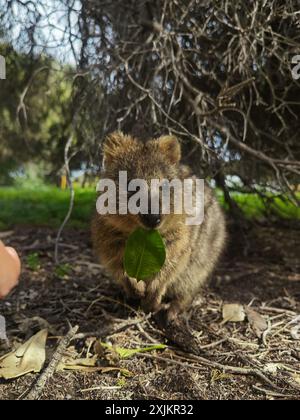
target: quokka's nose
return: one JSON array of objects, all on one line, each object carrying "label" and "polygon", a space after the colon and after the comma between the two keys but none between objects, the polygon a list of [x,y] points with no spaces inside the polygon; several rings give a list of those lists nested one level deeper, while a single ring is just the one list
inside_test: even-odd
[{"label": "quokka's nose", "polygon": [[161,222],[161,216],[158,214],[141,214],[140,217],[143,224],[147,227],[152,229],[157,227]]}]

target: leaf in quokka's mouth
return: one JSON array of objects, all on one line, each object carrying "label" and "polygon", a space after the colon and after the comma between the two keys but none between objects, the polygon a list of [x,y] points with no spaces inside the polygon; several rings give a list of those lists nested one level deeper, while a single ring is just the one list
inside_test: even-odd
[{"label": "leaf in quokka's mouth", "polygon": [[164,242],[160,234],[157,230],[146,230],[138,227],[128,238],[125,249],[124,258],[124,267],[127,275],[138,280],[146,280],[160,271],[165,262],[166,256],[166,251]]}]

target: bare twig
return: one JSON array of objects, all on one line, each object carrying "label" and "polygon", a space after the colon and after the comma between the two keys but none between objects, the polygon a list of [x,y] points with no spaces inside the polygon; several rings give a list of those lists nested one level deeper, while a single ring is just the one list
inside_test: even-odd
[{"label": "bare twig", "polygon": [[59,229],[56,239],[55,244],[55,263],[59,265],[59,255],[58,255],[61,236],[64,229],[70,218],[71,217],[74,205],[75,196],[75,192],[71,178],[71,174],[69,164],[70,161],[69,156],[69,151],[73,141],[73,138],[71,134],[66,144],[64,154],[65,168],[68,184],[70,191],[70,202],[68,211],[66,216],[62,224]]},{"label": "bare twig", "polygon": [[76,327],[71,328],[66,336],[62,338],[57,348],[52,357],[51,361],[47,367],[43,372],[31,390],[24,399],[27,400],[35,400],[39,399],[44,389],[47,382],[53,375],[55,371],[57,366],[61,359],[63,354],[68,346],[71,340],[73,339],[77,332],[79,327],[75,326]]}]

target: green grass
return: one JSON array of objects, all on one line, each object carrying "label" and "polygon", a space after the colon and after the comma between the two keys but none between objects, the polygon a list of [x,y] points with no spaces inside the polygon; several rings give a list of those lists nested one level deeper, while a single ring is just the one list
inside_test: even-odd
[{"label": "green grass", "polygon": [[[246,218],[251,219],[258,219],[267,218],[271,216],[276,218],[285,219],[300,220],[300,208],[294,205],[288,200],[277,197],[271,194],[268,195],[268,203],[261,198],[258,194],[246,194],[232,193],[232,197],[238,205],[244,214]],[[228,207],[224,202],[223,196],[220,196],[220,202],[227,211]]]},{"label": "green grass", "polygon": [[[63,191],[54,187],[43,187],[38,189],[10,188],[0,188],[0,229],[9,228],[18,225],[29,225],[59,227],[64,219],[69,207],[69,199],[70,195],[68,191]],[[74,208],[68,225],[69,227],[82,228],[88,225],[95,207],[96,193],[94,189],[82,189],[76,188]]]},{"label": "green grass", "polygon": [[[68,210],[69,204],[69,192],[61,190],[55,187],[31,188],[0,188],[0,230],[8,229],[18,225],[24,225],[47,226],[56,228],[60,226]],[[91,216],[95,209],[96,193],[94,188],[85,188],[87,189],[76,188],[75,203],[71,218],[68,224],[69,227],[82,228],[87,228],[90,222]],[[268,217],[266,212],[264,203],[258,195],[252,194],[233,194],[234,198],[244,213],[248,218],[257,218]],[[282,218],[291,219],[300,219],[300,209],[288,202],[284,202],[278,198],[273,198],[275,203],[271,206],[273,213]],[[222,195],[218,194],[221,202],[226,209]]]}]

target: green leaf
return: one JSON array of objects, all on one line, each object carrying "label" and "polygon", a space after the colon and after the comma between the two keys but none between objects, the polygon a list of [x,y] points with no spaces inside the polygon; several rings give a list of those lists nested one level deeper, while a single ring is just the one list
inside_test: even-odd
[{"label": "green leaf", "polygon": [[166,257],[166,252],[164,243],[160,233],[156,230],[146,230],[138,227],[129,237],[126,244],[124,256],[124,267],[127,275],[138,280],[145,280],[158,273],[164,264]]},{"label": "green leaf", "polygon": [[123,359],[129,358],[136,354],[137,353],[147,352],[155,350],[161,350],[166,348],[168,346],[161,344],[159,344],[147,347],[134,349],[130,349],[119,347],[115,347],[101,342],[101,345],[106,348],[111,349],[112,349],[117,352],[120,358]]}]

